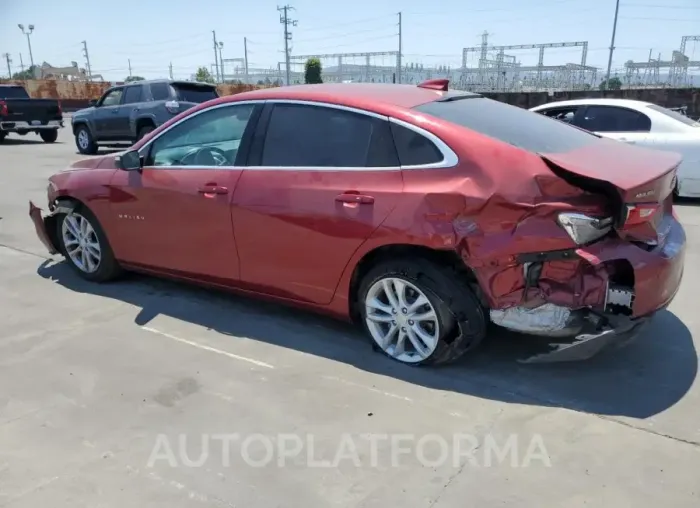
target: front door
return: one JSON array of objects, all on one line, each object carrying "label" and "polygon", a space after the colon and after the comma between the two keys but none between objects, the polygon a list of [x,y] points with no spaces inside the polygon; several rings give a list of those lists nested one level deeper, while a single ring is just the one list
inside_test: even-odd
[{"label": "front door", "polygon": [[354,252],[379,227],[396,205],[403,188],[403,181],[388,121],[361,113],[320,105],[280,103],[267,105],[251,149],[251,156],[236,189],[232,211],[241,265],[241,283],[250,289],[296,300],[325,304],[331,301],[342,273]]},{"label": "front door", "polygon": [[118,128],[118,116],[124,88],[114,88],[105,94],[95,109],[94,116],[94,123],[96,127],[96,131],[95,135],[97,140],[109,140],[115,138]]},{"label": "front door", "polygon": [[220,284],[229,284],[239,278],[239,264],[231,218],[230,203],[242,169],[236,165],[239,148],[255,107],[251,104],[220,106],[198,112],[155,138],[141,149],[144,165],[142,171],[117,171],[111,183],[111,207],[116,226],[114,237],[115,251],[119,259],[143,268],[167,271],[176,275],[201,279]]}]

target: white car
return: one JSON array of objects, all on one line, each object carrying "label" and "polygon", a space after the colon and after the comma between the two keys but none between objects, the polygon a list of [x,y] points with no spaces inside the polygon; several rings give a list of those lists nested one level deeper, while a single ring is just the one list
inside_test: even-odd
[{"label": "white car", "polygon": [[692,120],[682,114],[651,103],[624,99],[582,99],[549,103],[529,109],[606,137],[651,148],[676,152],[682,154],[683,160],[677,171],[677,195],[684,197],[700,197],[700,122]]}]

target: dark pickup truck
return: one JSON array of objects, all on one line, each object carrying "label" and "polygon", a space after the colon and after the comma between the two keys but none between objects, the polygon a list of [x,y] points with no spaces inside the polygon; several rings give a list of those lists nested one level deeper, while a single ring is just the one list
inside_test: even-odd
[{"label": "dark pickup truck", "polygon": [[79,153],[96,154],[100,146],[118,146],[125,143],[131,144],[181,112],[199,104],[218,97],[216,86],[207,83],[167,80],[150,80],[133,82],[108,89],[99,100],[92,101],[89,108],[78,111],[72,116],[72,128]]},{"label": "dark pickup truck", "polygon": [[10,133],[15,133],[23,136],[31,132],[39,134],[44,142],[51,143],[56,141],[58,134],[58,129],[63,127],[63,119],[61,107],[57,100],[49,99],[34,99],[30,98],[24,87],[16,85],[0,85],[0,143]]}]

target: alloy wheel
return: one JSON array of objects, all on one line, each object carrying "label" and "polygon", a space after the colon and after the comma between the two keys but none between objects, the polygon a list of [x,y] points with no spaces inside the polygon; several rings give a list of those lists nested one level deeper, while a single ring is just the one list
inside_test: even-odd
[{"label": "alloy wheel", "polygon": [[379,280],[370,287],[365,298],[365,316],[368,329],[373,339],[384,352],[395,359],[405,363],[418,363],[430,357],[437,347],[441,331],[437,314],[426,294],[409,281],[394,277],[388,277]]},{"label": "alloy wheel", "polygon": [[76,212],[65,216],[61,228],[62,238],[66,253],[77,268],[86,273],[94,273],[99,267],[102,256],[102,252],[99,240],[95,231],[88,219]]},{"label": "alloy wheel", "polygon": [[78,134],[78,143],[81,149],[85,150],[88,148],[89,144],[89,139],[87,131],[83,129],[81,129]]}]

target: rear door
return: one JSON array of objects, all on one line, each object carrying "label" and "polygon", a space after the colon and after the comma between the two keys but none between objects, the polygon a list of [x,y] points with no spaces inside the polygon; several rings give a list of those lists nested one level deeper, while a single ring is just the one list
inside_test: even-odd
[{"label": "rear door", "polygon": [[381,224],[396,205],[403,188],[403,181],[388,118],[322,103],[280,102],[268,104],[261,118],[248,162],[235,193],[232,211],[241,265],[241,281],[251,289],[296,300],[325,304],[330,302],[342,273],[354,252]]},{"label": "rear door", "polygon": [[115,217],[115,249],[118,257],[126,262],[148,269],[155,269],[181,276],[203,279],[213,283],[228,284],[239,278],[239,266],[230,211],[231,198],[241,173],[239,154],[246,144],[245,137],[248,130],[254,124],[257,113],[256,105],[251,103],[221,105],[198,112],[163,132],[140,150],[145,162],[142,171],[117,171],[111,183],[111,207]]},{"label": "rear door", "polygon": [[573,124],[600,135],[623,142],[645,146],[653,146],[653,141],[651,135],[651,120],[647,115],[632,109],[614,106],[588,105],[581,114],[575,117]]}]

